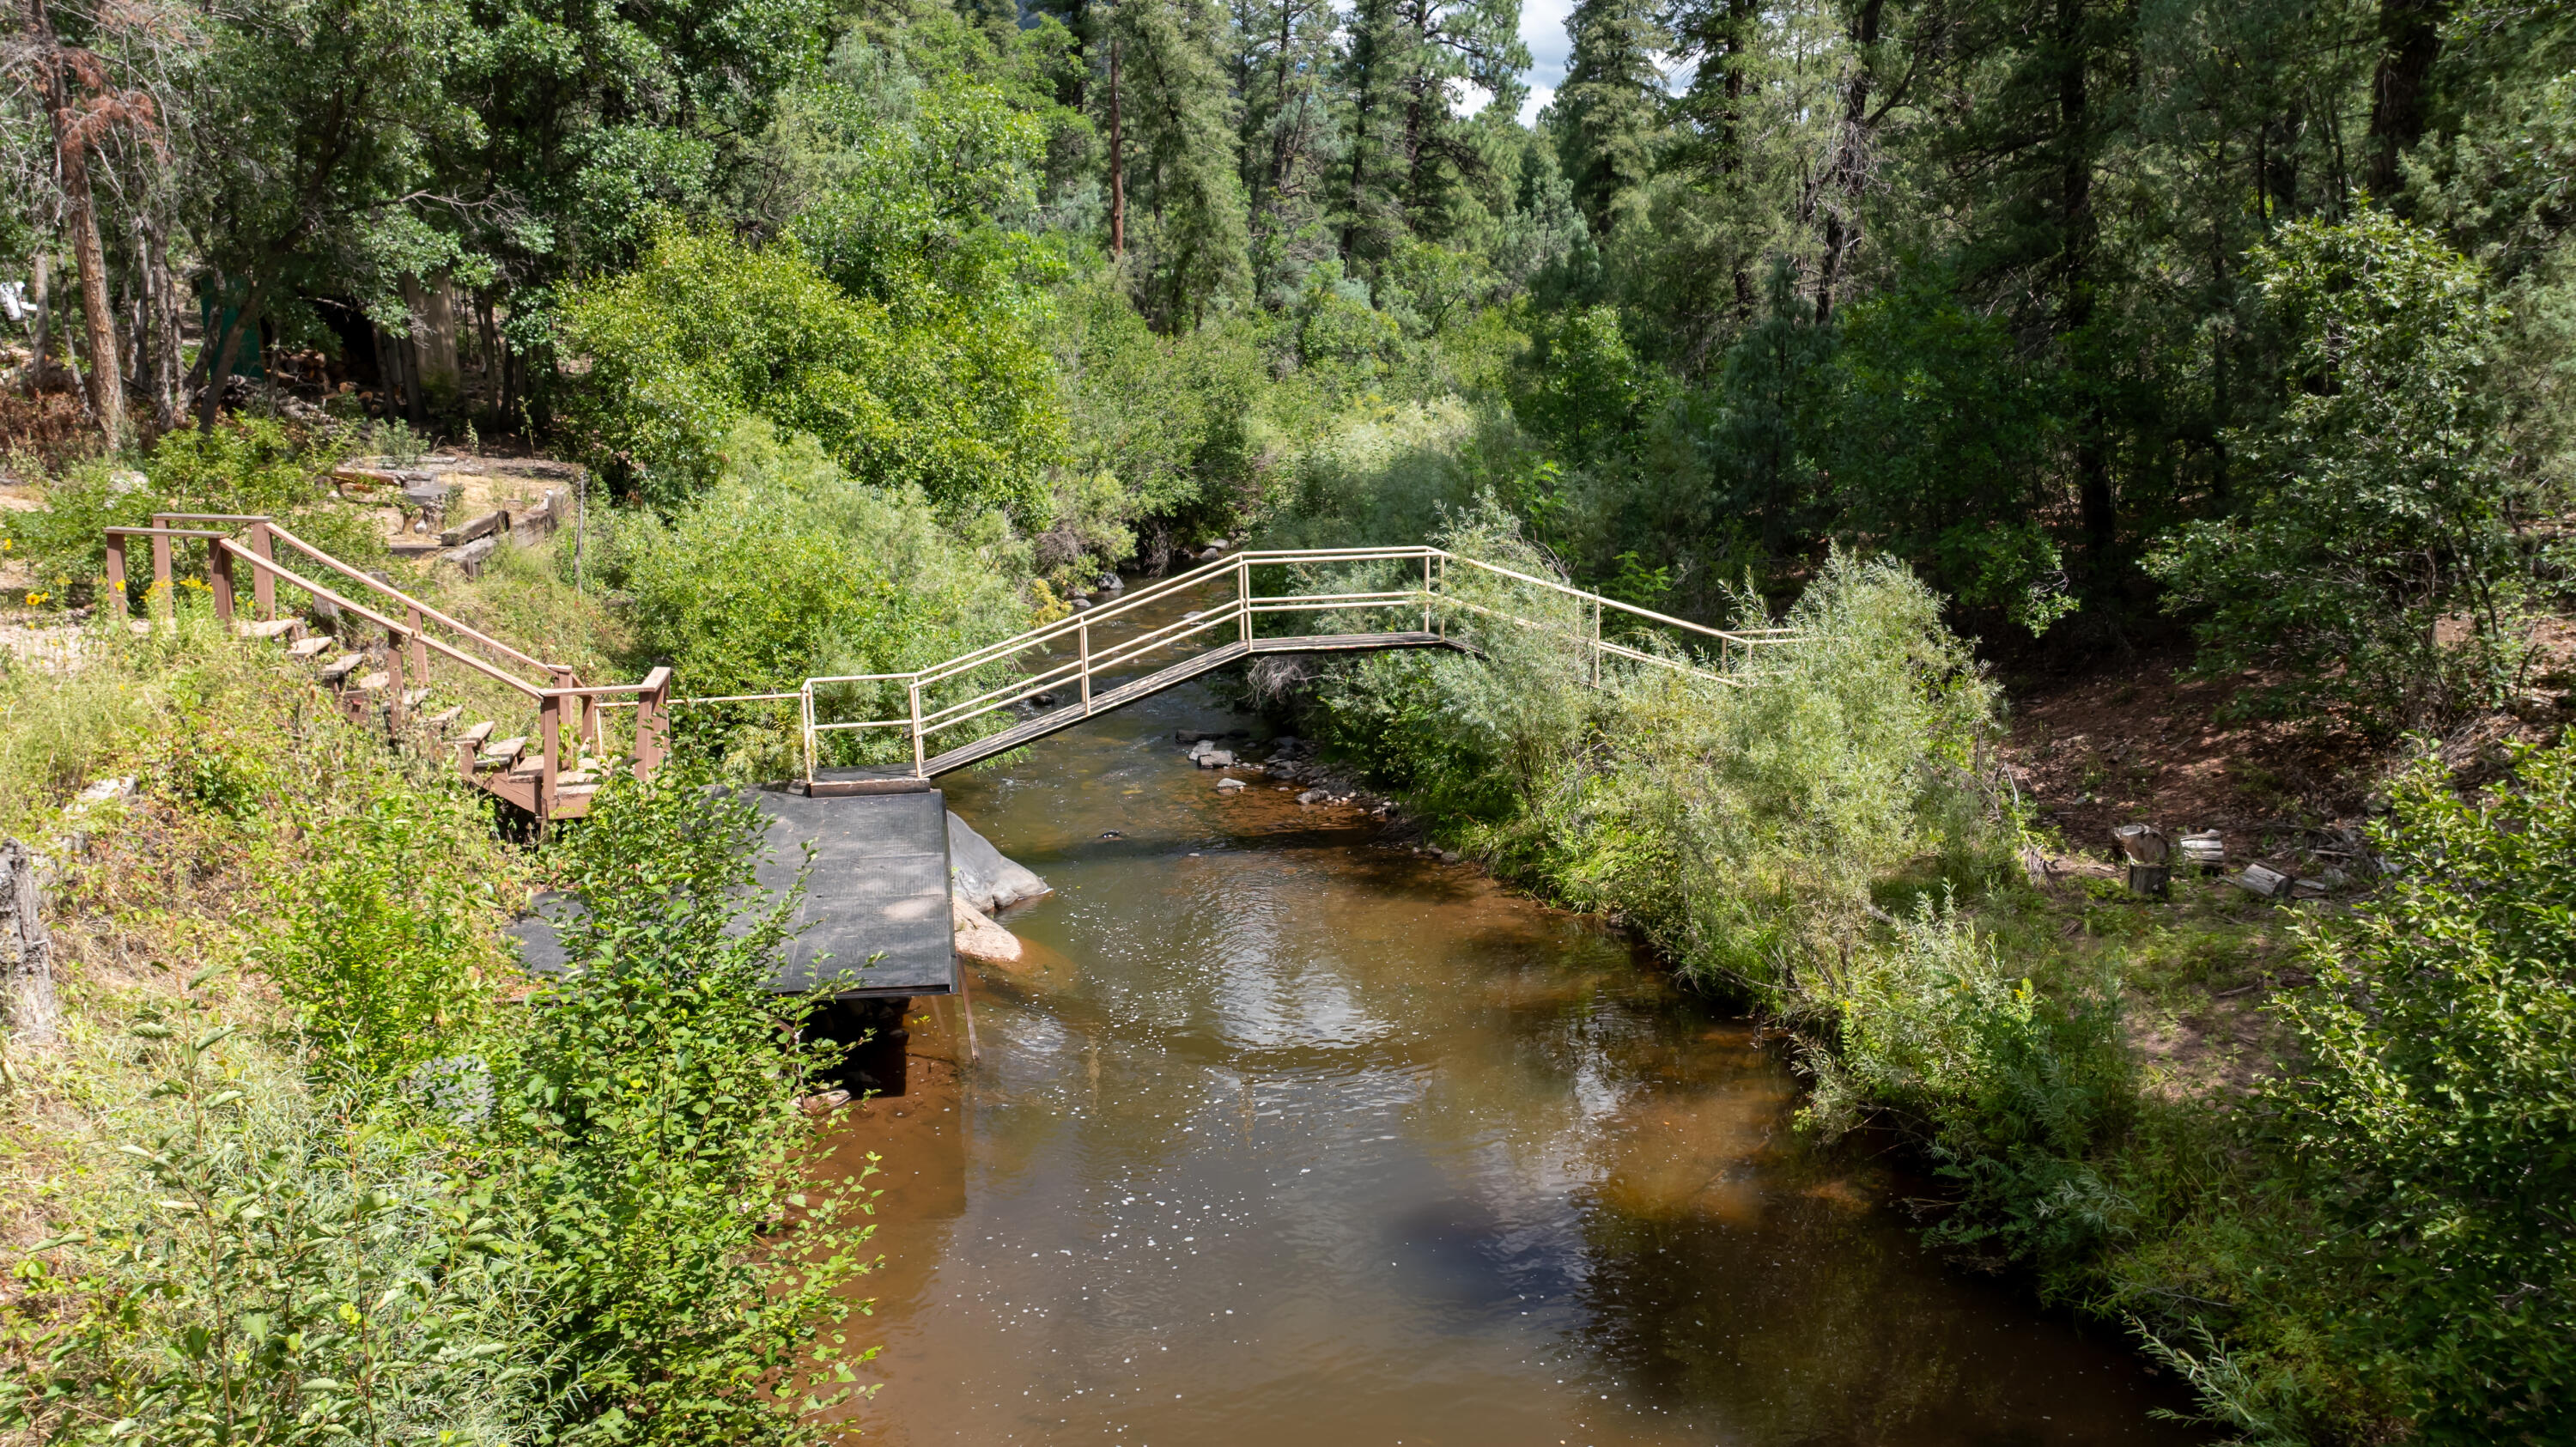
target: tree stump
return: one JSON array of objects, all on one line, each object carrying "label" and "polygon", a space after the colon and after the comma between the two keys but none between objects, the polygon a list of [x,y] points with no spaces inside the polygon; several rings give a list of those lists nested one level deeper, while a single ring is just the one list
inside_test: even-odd
[{"label": "tree stump", "polygon": [[0,842],[0,1015],[14,1036],[31,1044],[50,1045],[58,1039],[60,1014],[50,963],[50,940],[39,913],[39,894],[34,856],[23,843],[13,839]]}]

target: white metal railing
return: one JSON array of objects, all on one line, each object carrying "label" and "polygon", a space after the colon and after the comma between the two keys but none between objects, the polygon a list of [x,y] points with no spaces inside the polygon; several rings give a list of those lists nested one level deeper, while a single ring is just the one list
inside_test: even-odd
[{"label": "white metal railing", "polygon": [[[1118,600],[913,672],[810,677],[794,692],[740,697],[798,701],[807,784],[813,784],[822,734],[902,728],[909,736],[912,777],[925,778],[935,736],[1059,690],[1074,690],[1080,717],[1091,717],[1097,679],[1166,651],[1180,662],[1179,648],[1206,635],[1226,635],[1246,654],[1261,651],[1253,620],[1262,615],[1401,608],[1420,611],[1420,630],[1376,628],[1313,636],[1352,643],[1379,637],[1390,647],[1446,643],[1448,611],[1454,609],[1564,638],[1588,650],[1590,683],[1599,685],[1609,658],[1663,668],[1731,685],[1743,680],[1725,669],[1755,648],[1795,636],[1787,629],[1728,630],[1713,628],[1432,546],[1245,551],[1137,589]],[[1353,592],[1256,594],[1254,569],[1388,562],[1421,564],[1419,586]],[[1234,594],[1224,602],[1094,648],[1094,628],[1221,579],[1231,573]],[[1466,578],[1503,580],[1572,602],[1573,622],[1534,619],[1455,592],[1450,578],[1454,567]],[[830,722],[818,716],[815,690],[857,685],[901,687],[908,703],[904,714]],[[1715,670],[1697,653],[1666,654],[1630,646],[1605,637],[1605,619],[1612,611],[1679,634],[1686,647],[1716,643]],[[925,705],[925,692],[985,669],[1015,664],[1021,669],[1008,681],[956,702]],[[1068,643],[1070,657],[1054,657]]]}]

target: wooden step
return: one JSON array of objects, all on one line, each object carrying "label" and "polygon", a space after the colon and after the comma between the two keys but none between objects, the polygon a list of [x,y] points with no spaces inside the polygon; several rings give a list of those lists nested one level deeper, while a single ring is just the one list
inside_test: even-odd
[{"label": "wooden step", "polygon": [[246,638],[273,640],[293,640],[301,634],[304,624],[300,618],[282,618],[274,620],[246,622],[240,625],[238,632]]},{"label": "wooden step", "polygon": [[451,705],[445,709],[419,719],[420,723],[433,729],[443,729],[460,717],[463,711],[461,705]]},{"label": "wooden step", "polygon": [[153,630],[153,625],[150,621],[138,620],[129,623],[129,629],[134,636],[141,637],[149,636]]},{"label": "wooden step", "polygon": [[287,650],[290,655],[308,661],[336,646],[336,640],[326,635],[320,635],[300,640],[289,645]]},{"label": "wooden step", "polygon": [[479,753],[476,763],[478,769],[498,768],[513,762],[525,748],[527,741],[523,735],[486,744]]},{"label": "wooden step", "polygon": [[487,720],[475,724],[461,732],[456,739],[457,744],[472,746],[479,748],[497,726],[493,721]]},{"label": "wooden step", "polygon": [[352,687],[360,692],[375,692],[389,688],[391,681],[390,673],[383,671],[369,673],[358,679]]},{"label": "wooden step", "polygon": [[403,701],[405,709],[416,709],[430,697],[432,691],[426,687],[416,687],[404,690]]},{"label": "wooden step", "polygon": [[342,680],[362,666],[366,660],[363,654],[352,653],[341,657],[320,669],[318,677],[324,682],[329,683]]}]

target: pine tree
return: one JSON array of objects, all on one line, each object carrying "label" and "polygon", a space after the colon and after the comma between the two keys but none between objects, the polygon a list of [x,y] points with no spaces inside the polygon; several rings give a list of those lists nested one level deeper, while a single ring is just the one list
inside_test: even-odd
[{"label": "pine tree", "polygon": [[1242,180],[1247,196],[1252,270],[1256,289],[1264,293],[1307,263],[1333,253],[1332,241],[1320,232],[1335,141],[1331,83],[1332,41],[1337,18],[1330,0],[1235,0],[1234,17],[1238,45],[1233,66],[1235,91],[1241,99],[1240,152]]},{"label": "pine tree", "polygon": [[1107,37],[1121,63],[1121,158],[1128,197],[1127,239],[1140,253],[1138,286],[1144,310],[1166,331],[1195,328],[1219,296],[1238,289],[1244,277],[1247,242],[1245,196],[1237,165],[1234,107],[1221,57],[1232,50],[1229,18],[1213,0],[1120,0],[1109,17]]},{"label": "pine tree", "polygon": [[1455,109],[1467,85],[1479,86],[1514,108],[1530,54],[1518,38],[1518,0],[1357,0],[1350,14],[1341,73],[1348,109],[1342,212],[1343,254],[1353,264],[1384,259],[1404,237],[1443,234],[1442,215],[1461,179],[1484,176],[1484,158]]},{"label": "pine tree", "polygon": [[1573,44],[1567,79],[1552,107],[1575,197],[1596,237],[1608,237],[1621,219],[1640,217],[1662,127],[1664,78],[1655,58],[1672,46],[1672,35],[1659,23],[1651,0],[1579,0],[1567,25]]}]

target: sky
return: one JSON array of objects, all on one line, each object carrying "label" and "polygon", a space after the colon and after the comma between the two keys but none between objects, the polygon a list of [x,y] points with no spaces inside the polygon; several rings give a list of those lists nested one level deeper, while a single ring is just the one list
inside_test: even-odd
[{"label": "sky", "polygon": [[1566,73],[1571,42],[1565,25],[1573,7],[1573,0],[1522,0],[1520,33],[1535,62],[1524,78],[1530,89],[1518,119],[1525,125],[1533,123],[1540,109],[1549,103]]}]

